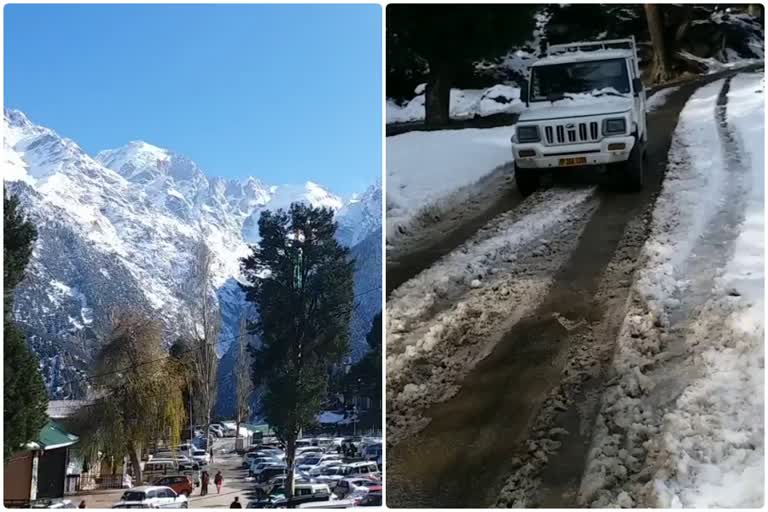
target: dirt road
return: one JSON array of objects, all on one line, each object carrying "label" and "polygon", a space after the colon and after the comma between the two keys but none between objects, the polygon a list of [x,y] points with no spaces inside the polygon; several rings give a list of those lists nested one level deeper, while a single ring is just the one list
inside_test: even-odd
[{"label": "dirt road", "polygon": [[[595,191],[596,207],[589,213],[564,263],[556,269],[542,297],[497,339],[492,341],[488,354],[465,375],[456,374],[453,391],[423,408],[424,399],[411,409],[406,406],[404,382],[391,378],[388,358],[388,401],[395,403],[394,413],[388,404],[388,432],[395,432],[387,452],[387,504],[392,507],[486,507],[494,504],[557,507],[574,506],[603,386],[626,305],[636,259],[647,235],[647,218],[662,182],[673,131],[686,100],[696,88],[717,78],[711,77],[696,83],[684,85],[669,95],[665,105],[649,115],[650,135],[647,152],[647,182],[642,193],[631,195],[604,189]],[[397,281],[403,282],[462,244],[461,239],[439,243],[417,263],[398,267]],[[409,364],[410,376],[440,373],[441,369],[422,359]],[[523,202],[510,201],[510,208],[521,208],[544,197],[536,194]],[[537,472],[540,485],[529,488],[526,474]],[[403,421],[406,414],[424,416],[417,421]],[[507,482],[511,474],[519,475],[519,480]],[[439,314],[449,306],[444,305],[433,312]],[[574,231],[564,231],[563,236],[573,236]],[[476,218],[466,224],[475,228]],[[393,302],[403,299],[395,292]]]}]

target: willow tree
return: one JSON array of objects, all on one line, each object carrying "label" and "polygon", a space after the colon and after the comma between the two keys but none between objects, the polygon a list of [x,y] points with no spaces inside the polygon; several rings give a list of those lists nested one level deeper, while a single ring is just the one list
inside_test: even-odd
[{"label": "willow tree", "polygon": [[183,398],[183,376],[177,375],[180,366],[162,349],[161,327],[158,322],[139,313],[128,311],[120,311],[113,315],[111,332],[95,360],[92,379],[96,398],[93,403],[80,409],[77,416],[84,448],[91,456],[99,452],[118,461],[128,454],[132,466],[135,483],[141,483],[142,479],[140,462],[142,451],[157,444],[161,439],[173,446],[179,445],[185,418]]}]

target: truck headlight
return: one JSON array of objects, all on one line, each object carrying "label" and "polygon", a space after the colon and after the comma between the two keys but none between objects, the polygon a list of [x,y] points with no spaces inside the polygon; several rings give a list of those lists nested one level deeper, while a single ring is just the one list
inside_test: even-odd
[{"label": "truck headlight", "polygon": [[527,126],[518,126],[516,129],[517,140],[521,143],[537,142],[540,141],[540,136],[538,126],[532,125]]},{"label": "truck headlight", "polygon": [[626,120],[623,118],[613,118],[611,119],[607,119],[603,121],[603,133],[606,135],[622,134],[626,133]]}]

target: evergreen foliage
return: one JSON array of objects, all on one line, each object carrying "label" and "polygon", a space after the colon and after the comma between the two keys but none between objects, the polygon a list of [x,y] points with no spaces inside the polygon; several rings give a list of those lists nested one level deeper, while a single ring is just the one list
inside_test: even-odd
[{"label": "evergreen foliage", "polygon": [[293,203],[287,211],[263,212],[259,220],[260,242],[243,261],[243,272],[250,285],[244,286],[247,298],[258,309],[258,321],[250,329],[261,341],[259,348],[252,348],[254,386],[264,384],[263,411],[267,421],[286,445],[287,481],[286,488],[291,494],[295,443],[301,430],[313,426],[327,394],[329,372],[348,350],[349,337],[348,328],[352,310],[354,260],[349,258],[349,251],[335,240],[336,226],[331,209],[313,207],[300,203]]},{"label": "evergreen foliage", "polygon": [[24,278],[24,272],[31,256],[37,233],[34,225],[26,220],[20,207],[18,199],[4,191],[4,376],[4,461],[9,460],[11,454],[25,443],[35,439],[47,420],[47,392],[40,372],[38,360],[28,347],[25,337],[16,327],[13,320],[13,291]]}]

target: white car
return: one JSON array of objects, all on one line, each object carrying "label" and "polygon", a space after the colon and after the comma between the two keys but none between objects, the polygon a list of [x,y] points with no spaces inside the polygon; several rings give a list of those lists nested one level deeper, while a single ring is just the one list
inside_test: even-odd
[{"label": "white car", "polygon": [[587,167],[602,167],[610,174],[616,175],[629,191],[638,191],[643,187],[644,157],[648,138],[646,120],[646,94],[641,80],[635,39],[623,39],[548,45],[547,56],[532,63],[528,71],[530,80],[521,87],[521,98],[528,108],[519,116],[512,139],[512,148],[517,186],[522,195],[528,195],[537,188],[541,176],[565,167],[573,168],[573,173]]},{"label": "white car", "polygon": [[205,450],[196,448],[192,448],[191,453],[192,460],[199,463],[201,465],[207,465],[210,461],[210,454]]},{"label": "white car", "polygon": [[380,485],[378,482],[363,478],[347,478],[335,482],[332,491],[339,499],[351,499],[361,497],[367,495],[369,487]]},{"label": "white car", "polygon": [[111,506],[114,508],[189,508],[189,503],[186,496],[177,494],[174,490],[169,487],[159,486],[141,486],[125,491],[120,500]]}]

